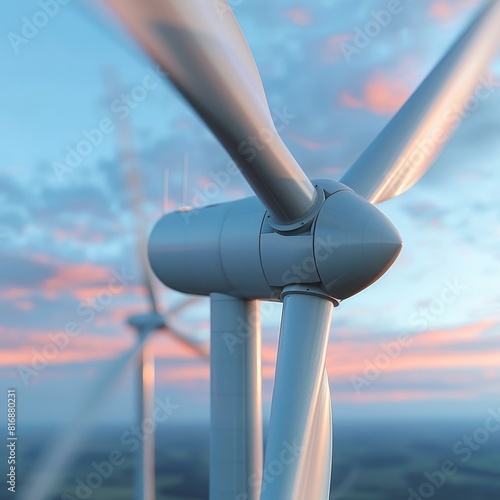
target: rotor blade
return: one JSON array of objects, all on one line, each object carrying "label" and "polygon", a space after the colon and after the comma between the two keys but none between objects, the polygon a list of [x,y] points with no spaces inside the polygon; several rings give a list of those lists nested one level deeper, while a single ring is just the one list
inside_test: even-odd
[{"label": "rotor blade", "polygon": [[[147,255],[147,238],[146,229],[149,224],[142,208],[143,194],[143,184],[141,179],[137,156],[133,146],[133,136],[129,119],[127,118],[116,120],[119,155],[123,168],[125,181],[133,218],[134,234],[136,249],[136,253],[142,276],[142,283],[146,290],[152,311],[158,313],[158,300],[152,271],[150,267]],[[122,90],[118,73],[108,70],[105,74],[107,84],[111,90],[110,94],[112,98]]]},{"label": "rotor blade", "polygon": [[493,0],[484,7],[459,39],[385,128],[343,176],[340,181],[347,185],[374,204],[400,195],[416,183],[432,165],[448,139],[457,127],[460,120],[459,112],[473,94],[475,88],[479,83],[479,75],[486,67],[498,46],[500,18],[500,1]]},{"label": "rotor blade", "polygon": [[175,306],[169,309],[168,314],[169,318],[172,318],[178,315],[187,308],[199,302],[200,302],[201,298],[196,296],[192,296],[187,298]]},{"label": "rotor blade", "polygon": [[296,495],[300,498],[329,499],[330,490],[333,446],[331,398],[327,372],[325,370],[323,376],[319,397],[316,406],[313,424],[310,430],[310,435],[307,439],[306,450],[308,456],[305,460],[305,466],[302,471],[304,475],[297,482],[303,489]]},{"label": "rotor blade", "polygon": [[195,341],[190,339],[185,333],[181,332],[177,329],[175,329],[170,326],[166,326],[165,328],[168,333],[173,337],[180,343],[186,347],[198,356],[205,359],[209,359],[209,353],[203,345]]},{"label": "rotor blade", "polygon": [[204,0],[142,0],[104,0],[114,10],[143,46],[165,71],[174,84],[204,120],[234,160],[257,195],[270,212],[275,223],[284,225],[299,221],[311,211],[318,196],[314,187],[282,141],[275,127],[263,93],[262,84],[249,48],[226,0],[211,2]]},{"label": "rotor blade", "polygon": [[102,377],[98,379],[92,390],[88,392],[83,404],[80,408],[77,419],[73,421],[59,434],[57,439],[40,459],[27,485],[26,490],[21,497],[26,500],[48,500],[60,481],[65,472],[71,464],[72,460],[84,441],[91,422],[97,409],[101,406],[105,397],[114,384],[130,363],[134,360],[151,332],[146,331],[140,336],[140,340],[134,347],[112,363]]},{"label": "rotor blade", "polygon": [[172,320],[184,310],[200,301],[200,297],[189,297],[169,310],[165,318],[166,329],[170,334],[172,336],[199,356],[205,359],[209,359],[209,353],[204,346],[179,329],[174,327],[172,324]]},{"label": "rotor blade", "polygon": [[[305,491],[317,491],[313,481],[320,481],[323,490],[329,490],[330,478],[330,462],[327,456],[327,447],[331,437],[331,422],[324,393],[325,361],[333,304],[319,289],[290,286],[284,289],[283,310],[270,421],[266,451],[264,471],[277,470],[273,465],[276,462],[283,464],[282,472],[268,482],[264,473],[261,500],[285,499],[290,500],[301,500]],[[313,474],[308,474],[308,459],[316,453],[318,471]],[[321,412],[318,412],[318,401],[322,402]],[[329,418],[330,423],[327,427],[323,421]],[[311,448],[315,446],[322,446],[319,450]],[[314,500],[327,500],[327,497]],[[318,473],[324,475],[318,479]]]}]

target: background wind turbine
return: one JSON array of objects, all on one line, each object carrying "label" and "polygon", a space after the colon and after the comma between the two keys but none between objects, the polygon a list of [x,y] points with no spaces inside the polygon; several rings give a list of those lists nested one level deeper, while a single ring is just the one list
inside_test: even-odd
[{"label": "background wind turbine", "polygon": [[[324,362],[333,306],[369,286],[389,268],[401,249],[401,239],[392,224],[371,204],[401,195],[427,171],[453,130],[443,115],[450,106],[464,100],[473,89],[478,75],[496,50],[500,2],[490,2],[374,142],[342,178],[342,183],[331,181],[310,181],[282,142],[273,125],[255,63],[226,1],[218,3],[225,9],[222,17],[211,2],[177,0],[159,1],[106,0],[203,119],[230,154],[258,197],[209,207],[186,222],[186,213],[172,213],[160,219],[150,239],[150,259],[155,273],[165,284],[180,291],[212,297],[211,368],[211,499],[243,498],[281,500],[328,497],[331,467],[331,402]],[[255,300],[283,300],[283,310],[268,440],[264,467],[262,471],[261,429],[255,415],[260,402],[259,320]],[[266,482],[266,476],[286,448],[295,445],[295,458]],[[315,263],[308,276],[291,282],[284,279],[288,268],[307,262]],[[242,338],[238,326],[243,319],[246,336],[236,355],[227,351],[226,334]],[[250,137],[260,139],[262,147],[253,152],[246,148]],[[415,160],[415,149],[430,143],[430,149]],[[316,456],[315,468],[309,461]]]},{"label": "background wind turbine", "polygon": [[[146,421],[153,420],[155,371],[155,359],[153,350],[149,347],[146,341],[150,333],[161,330],[166,331],[196,355],[208,360],[208,353],[202,345],[171,325],[171,321],[184,309],[195,302],[196,298],[188,299],[170,310],[167,320],[159,310],[159,299],[154,278],[147,257],[147,233],[148,221],[143,209],[143,190],[137,156],[133,147],[133,136],[130,122],[128,118],[116,119],[118,145],[120,154],[121,166],[125,171],[126,189],[129,197],[133,219],[137,259],[140,264],[143,285],[147,293],[149,309],[147,313],[130,316],[127,322],[136,331],[139,353],[137,357],[137,421],[139,428],[143,429]],[[139,448],[137,452],[136,485],[135,499],[140,500],[155,500],[155,431],[150,435],[146,435],[144,440],[139,440]],[[106,83],[111,97],[117,96],[122,88],[117,71],[109,71],[105,73]],[[187,165],[185,159],[183,191],[183,205],[187,197],[186,188]],[[168,200],[168,184],[164,196]]]},{"label": "background wind turbine", "polygon": [[[87,435],[98,408],[102,406],[117,381],[131,364],[135,365],[137,394],[134,404],[138,426],[141,430],[145,421],[153,416],[155,365],[154,353],[148,344],[151,335],[157,331],[164,332],[170,335],[195,355],[207,359],[208,353],[202,343],[192,338],[181,330],[176,324],[175,318],[199,299],[193,297],[183,300],[163,314],[159,308],[160,300],[146,254],[147,248],[146,230],[149,225],[143,209],[141,178],[134,149],[129,120],[119,120],[117,126],[119,155],[129,199],[133,223],[133,231],[137,260],[140,266],[141,283],[146,293],[149,309],[147,313],[131,315],[127,320],[128,325],[133,328],[138,338],[134,347],[112,362],[104,374],[100,375],[96,383],[88,392],[78,413],[78,418],[69,424],[41,457],[27,484],[23,497],[27,500],[48,500],[66,471],[70,466]],[[136,452],[135,487],[134,498],[138,500],[155,500],[155,435],[154,431],[149,435],[145,435],[145,440],[138,440],[139,448]],[[116,71],[105,71],[105,78],[111,96],[121,88]]]}]

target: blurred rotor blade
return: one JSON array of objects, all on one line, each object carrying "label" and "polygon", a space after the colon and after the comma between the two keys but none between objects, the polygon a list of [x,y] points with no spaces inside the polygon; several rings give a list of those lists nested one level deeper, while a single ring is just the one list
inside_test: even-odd
[{"label": "blurred rotor blade", "polygon": [[397,196],[403,193],[416,183],[431,166],[458,125],[459,116],[456,110],[457,106],[463,106],[478,85],[481,72],[485,70],[498,46],[500,28],[500,1],[492,0],[482,9],[459,39],[437,65],[385,128],[341,178],[342,182],[373,203],[377,203]]},{"label": "blurred rotor blade", "polygon": [[190,339],[188,335],[180,331],[169,326],[166,326],[165,328],[167,332],[179,342],[189,349],[198,356],[202,357],[204,359],[209,359],[209,353],[207,349],[200,343],[194,340]]},{"label": "blurred rotor blade", "polygon": [[[136,253],[142,276],[142,283],[146,290],[152,311],[158,313],[158,307],[159,303],[153,275],[147,255],[147,233],[148,221],[142,208],[144,194],[142,181],[136,153],[133,147],[133,136],[128,118],[116,119],[119,155],[124,171],[124,176],[132,212],[134,229],[134,236],[136,248]],[[117,70],[108,69],[104,74],[111,98],[115,96],[122,90]]]},{"label": "blurred rotor blade", "polygon": [[201,301],[200,297],[193,296],[184,300],[172,308],[168,310],[168,317],[171,318],[175,317],[187,308]]},{"label": "blurred rotor blade", "polygon": [[139,341],[127,352],[107,366],[107,370],[87,394],[75,420],[69,423],[65,429],[59,434],[57,438],[40,458],[31,476],[28,480],[25,490],[21,496],[24,500],[47,500],[54,498],[53,493],[74,459],[77,452],[81,447],[85,439],[95,413],[103,403],[111,388],[131,362],[135,360],[142,349],[144,343],[149,337],[151,331],[144,331],[139,337]]},{"label": "blurred rotor blade", "polygon": [[[263,483],[261,499],[266,500],[284,499],[289,500],[301,500],[309,496],[303,492],[329,492],[331,469],[331,430],[332,426],[330,405],[325,386],[328,382],[325,373],[325,362],[333,305],[320,289],[316,290],[312,287],[303,288],[290,286],[284,289],[283,309],[270,420],[266,450],[264,471],[272,470],[273,462],[279,461],[285,449],[292,454],[293,460],[287,463],[281,473],[271,481]],[[316,469],[311,472],[310,461],[314,455]],[[325,500],[329,497],[310,497],[316,500]]]},{"label": "blurred rotor blade", "polygon": [[282,141],[276,129],[264,95],[261,80],[249,48],[226,0],[209,1],[205,0],[142,0],[103,0],[121,19],[141,44],[160,65],[178,89],[204,120],[234,160],[257,195],[270,212],[276,224],[285,225],[299,221],[312,210],[317,198],[316,190]]}]

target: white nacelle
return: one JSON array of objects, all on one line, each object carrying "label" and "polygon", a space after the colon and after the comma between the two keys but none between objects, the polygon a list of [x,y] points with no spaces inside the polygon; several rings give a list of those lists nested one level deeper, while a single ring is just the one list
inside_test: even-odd
[{"label": "white nacelle", "polygon": [[169,287],[185,293],[200,295],[219,293],[247,299],[277,300],[285,285],[298,284],[322,287],[329,296],[340,300],[357,293],[380,277],[395,259],[401,247],[401,241],[395,228],[375,207],[344,185],[333,181],[316,181],[316,185],[322,201],[316,217],[301,230],[288,234],[280,234],[273,229],[265,209],[256,197],[195,209],[173,212],[162,217],[154,228],[149,241],[149,255],[152,268],[160,280]]}]

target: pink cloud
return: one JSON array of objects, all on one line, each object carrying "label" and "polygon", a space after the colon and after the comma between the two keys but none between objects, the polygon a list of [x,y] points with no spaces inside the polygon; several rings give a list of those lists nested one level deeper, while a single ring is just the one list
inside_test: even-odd
[{"label": "pink cloud", "polygon": [[198,381],[208,381],[210,373],[209,364],[207,363],[203,365],[175,367],[162,367],[157,370],[156,381],[163,383],[189,382]]},{"label": "pink cloud", "polygon": [[71,231],[58,229],[54,230],[53,235],[55,240],[60,242],[69,241],[84,241],[87,243],[99,243],[104,242],[105,238],[103,234],[96,233],[90,230],[86,230],[82,228],[78,228]]},{"label": "pink cloud", "polygon": [[477,0],[436,0],[429,6],[428,13],[429,17],[438,19],[446,22],[451,20],[455,18],[459,14],[461,10],[469,8],[479,4]]},{"label": "pink cloud", "polygon": [[299,134],[288,134],[289,137],[297,143],[312,151],[318,151],[320,150],[339,146],[340,144],[338,141],[320,142],[304,136]]},{"label": "pink cloud", "polygon": [[58,289],[65,288],[81,284],[107,283],[110,278],[110,271],[107,267],[94,264],[86,261],[85,263],[71,264],[66,263],[60,264],[57,270],[56,275],[46,280],[45,286],[50,289]]},{"label": "pink cloud", "polygon": [[311,24],[312,22],[311,14],[307,10],[298,8],[294,8],[286,11],[283,14],[283,16],[294,24],[300,26],[306,26]]},{"label": "pink cloud", "polygon": [[342,90],[340,96],[340,100],[341,104],[349,108],[360,109],[364,107],[364,103],[363,103],[362,99],[354,97],[351,93],[346,90]]},{"label": "pink cloud", "polygon": [[320,59],[324,62],[329,63],[335,62],[341,58],[343,54],[342,46],[353,39],[353,34],[335,34],[330,36],[325,40],[322,41],[317,51],[320,55]]},{"label": "pink cloud", "polygon": [[15,307],[20,310],[25,311],[33,310],[34,306],[33,302],[25,300],[23,301],[16,301],[14,304]]},{"label": "pink cloud", "polygon": [[0,293],[0,298],[8,300],[12,299],[16,299],[28,296],[32,293],[32,290],[24,288],[11,288],[11,289],[4,291]]},{"label": "pink cloud", "polygon": [[[443,396],[442,392],[436,391],[412,389],[405,390],[381,391],[366,390],[365,392],[358,394],[354,392],[333,392],[334,401],[343,401],[364,404],[369,403],[392,402],[403,402],[423,400],[441,399]],[[453,391],[447,391],[447,399],[452,399],[461,400],[470,399],[474,396],[470,391],[458,390]]]},{"label": "pink cloud", "polygon": [[377,73],[365,83],[361,95],[357,96],[344,89],[340,95],[340,103],[347,107],[357,109],[365,109],[377,114],[386,114],[391,115],[398,111],[411,94],[411,88],[405,83],[401,81],[392,79]]}]

